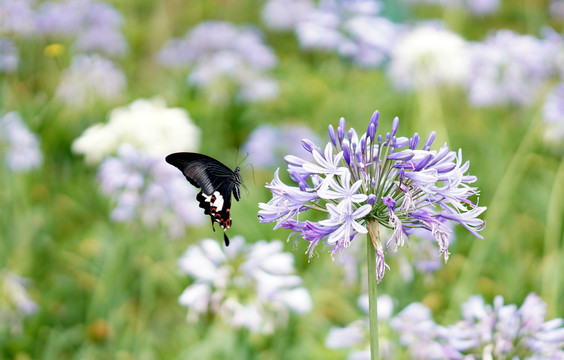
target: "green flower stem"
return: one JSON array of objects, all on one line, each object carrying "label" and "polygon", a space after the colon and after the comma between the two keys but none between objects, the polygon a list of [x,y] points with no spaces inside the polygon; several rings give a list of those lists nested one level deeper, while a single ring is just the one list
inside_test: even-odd
[{"label": "green flower stem", "polygon": [[370,350],[371,354],[371,360],[375,360],[379,359],[378,328],[377,303],[377,289],[376,266],[376,243],[380,242],[380,239],[378,227],[378,222],[374,220],[371,220],[367,222],[369,232],[367,238],[367,252],[368,274],[368,285],[369,307]]}]

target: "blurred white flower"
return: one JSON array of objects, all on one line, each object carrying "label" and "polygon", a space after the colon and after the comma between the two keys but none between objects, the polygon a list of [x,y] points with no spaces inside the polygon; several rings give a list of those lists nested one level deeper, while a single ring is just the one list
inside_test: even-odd
[{"label": "blurred white flower", "polygon": [[31,132],[23,121],[20,115],[16,112],[10,112],[0,118],[0,150],[5,153],[5,158],[9,169],[16,172],[24,172],[41,166],[43,159],[43,155],[39,147],[39,140],[36,134]]},{"label": "blurred white flower", "polygon": [[248,328],[251,332],[272,333],[275,327],[287,323],[289,311],[301,314],[308,312],[312,309],[312,301],[307,290],[301,286],[302,279],[294,273],[293,258],[291,254],[282,251],[283,245],[281,241],[260,241],[254,244],[246,244],[243,236],[237,236],[232,239],[230,246],[223,248],[217,240],[205,239],[196,245],[189,246],[178,262],[182,271],[194,278],[194,283],[185,289],[179,300],[180,304],[188,307],[188,321],[196,321],[201,314],[211,313],[219,315],[225,322],[236,328]]},{"label": "blurred white flower", "polygon": [[179,108],[168,108],[164,102],[157,99],[151,100],[139,99],[127,106],[114,109],[107,124],[97,124],[85,130],[83,134],[73,142],[72,150],[76,153],[85,155],[86,163],[99,163],[106,155],[115,154],[120,144],[128,144],[153,156],[160,157],[172,152],[187,151],[194,151],[198,149],[200,141],[200,129],[193,123],[186,110]]},{"label": "blurred white flower", "polygon": [[56,96],[69,106],[78,107],[82,107],[92,105],[100,100],[105,101],[114,100],[120,97],[124,91],[126,86],[126,78],[122,71],[112,62],[98,55],[77,55],[72,60],[70,67],[64,71],[61,77],[61,81],[56,92]]},{"label": "blurred white flower", "polygon": [[22,278],[5,269],[0,272],[0,330],[8,330],[13,333],[20,333],[23,329],[23,318],[37,312],[37,304],[31,298],[26,288],[28,284],[28,279]]},{"label": "blurred white flower", "polygon": [[409,90],[414,90],[438,87],[448,85],[464,84],[469,75],[470,65],[467,43],[459,35],[446,29],[427,24],[418,26],[407,33],[398,41],[392,52],[388,72],[389,77],[398,89]]}]

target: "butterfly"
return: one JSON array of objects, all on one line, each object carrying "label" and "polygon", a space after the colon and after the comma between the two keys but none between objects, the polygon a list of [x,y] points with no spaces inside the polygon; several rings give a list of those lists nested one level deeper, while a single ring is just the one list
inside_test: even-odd
[{"label": "butterfly", "polygon": [[225,233],[232,223],[230,212],[231,200],[231,193],[238,202],[240,199],[240,186],[242,183],[239,166],[233,171],[225,165],[209,156],[197,153],[180,152],[171,154],[166,157],[166,162],[178,168],[190,183],[196,187],[201,189],[196,198],[200,202],[199,207],[203,208],[206,215],[210,215],[213,230],[215,231],[214,224],[216,222],[220,224],[224,231],[224,241],[226,246],[229,246],[229,239]]}]

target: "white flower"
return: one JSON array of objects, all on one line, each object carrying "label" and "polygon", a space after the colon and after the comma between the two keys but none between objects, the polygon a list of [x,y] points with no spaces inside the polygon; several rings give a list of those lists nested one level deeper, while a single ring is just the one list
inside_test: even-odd
[{"label": "white flower", "polygon": [[464,83],[468,76],[470,67],[468,50],[466,42],[458,35],[446,29],[424,25],[415,28],[400,39],[392,51],[388,74],[395,86],[400,89],[413,90],[420,88],[430,88],[445,85],[454,85]]},{"label": "white flower", "polygon": [[289,311],[302,314],[311,310],[312,301],[306,288],[300,287],[302,280],[299,276],[294,275],[293,258],[291,254],[282,251],[284,245],[279,241],[260,241],[254,244],[245,244],[245,238],[236,235],[228,248],[223,248],[218,241],[210,239],[202,240],[199,244],[190,246],[178,261],[182,271],[194,278],[195,282],[187,288],[179,298],[181,304],[188,307],[188,321],[196,321],[200,314],[211,312],[220,316],[226,322],[236,328],[244,327],[254,332],[271,333],[276,325],[282,324],[287,320]]},{"label": "white flower", "polygon": [[185,151],[195,151],[199,146],[200,130],[192,122],[187,111],[180,108],[167,108],[164,102],[159,100],[149,100],[141,99],[133,102],[129,106],[115,109],[111,112],[109,122],[105,124],[97,124],[89,128],[78,138],[73,143],[72,148],[74,152],[85,155],[86,161],[90,163],[100,162],[106,156],[115,153],[120,145],[128,144],[151,155],[162,156],[172,152]]}]

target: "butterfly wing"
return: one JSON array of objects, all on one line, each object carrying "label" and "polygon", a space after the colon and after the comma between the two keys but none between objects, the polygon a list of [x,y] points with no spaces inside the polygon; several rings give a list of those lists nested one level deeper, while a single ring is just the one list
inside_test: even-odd
[{"label": "butterfly wing", "polygon": [[[231,198],[232,193],[236,195],[236,199],[239,200],[239,189],[238,187],[239,175],[220,162],[206,155],[195,153],[174,153],[166,157],[166,161],[180,170],[191,184],[201,189],[201,192],[196,196],[201,208],[203,208],[206,215],[210,215],[213,227],[214,222],[218,222],[225,232],[231,225],[231,218],[230,214]],[[224,233],[224,239],[227,246],[230,241]]]}]

